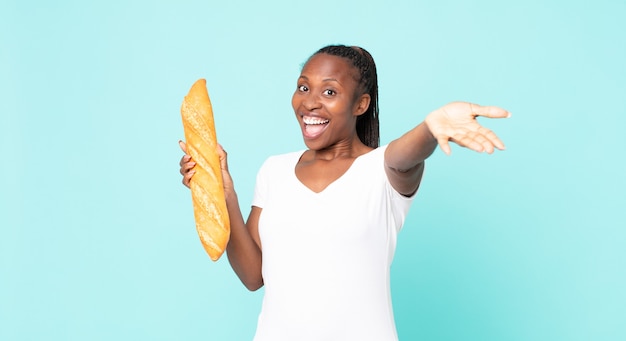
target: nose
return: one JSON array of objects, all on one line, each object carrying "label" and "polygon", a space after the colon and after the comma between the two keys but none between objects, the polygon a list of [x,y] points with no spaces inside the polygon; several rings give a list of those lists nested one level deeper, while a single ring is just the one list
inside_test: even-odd
[{"label": "nose", "polygon": [[311,111],[318,109],[321,107],[321,102],[319,96],[315,95],[311,93],[307,93],[304,97],[302,101],[302,104],[306,110]]}]

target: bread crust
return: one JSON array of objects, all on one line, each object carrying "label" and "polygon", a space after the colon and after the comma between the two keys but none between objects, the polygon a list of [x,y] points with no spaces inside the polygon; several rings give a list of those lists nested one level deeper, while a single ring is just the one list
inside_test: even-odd
[{"label": "bread crust", "polygon": [[225,199],[220,162],[217,152],[217,141],[212,108],[206,85],[206,79],[199,79],[193,85],[184,99],[181,108],[181,112],[187,149],[188,153],[196,164],[194,168],[195,173],[191,179],[189,185],[191,192],[197,233],[205,250],[213,261],[217,261],[224,252],[230,236],[230,223]]}]

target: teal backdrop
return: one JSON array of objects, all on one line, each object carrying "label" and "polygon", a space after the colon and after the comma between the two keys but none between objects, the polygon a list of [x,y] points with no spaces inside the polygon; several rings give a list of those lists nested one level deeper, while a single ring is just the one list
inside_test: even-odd
[{"label": "teal backdrop", "polygon": [[256,171],[267,156],[305,148],[289,102],[302,64],[317,48],[334,43],[361,45],[373,53],[379,72],[382,143],[387,143],[421,122],[429,112],[454,99],[501,106],[513,112],[510,120],[480,120],[500,135],[508,149],[487,156],[456,147],[449,157],[438,151],[428,160],[424,181],[401,234],[391,274],[395,316],[400,340],[626,340],[626,164],[623,144],[626,120],[626,1],[592,1],[326,1],[31,1],[3,0],[0,6],[0,340],[251,340],[264,292],[247,292],[224,258],[214,264],[203,251],[195,231],[189,190],[182,186],[178,163],[182,154],[177,143],[183,136],[179,107],[193,81],[206,77],[215,113],[219,139],[229,153],[230,165],[245,215],[250,204]]}]

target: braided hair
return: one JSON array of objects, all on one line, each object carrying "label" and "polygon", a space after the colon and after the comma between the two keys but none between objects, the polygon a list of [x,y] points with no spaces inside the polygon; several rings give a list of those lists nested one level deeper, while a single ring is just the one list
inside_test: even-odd
[{"label": "braided hair", "polygon": [[370,95],[370,104],[366,112],[357,117],[356,129],[357,135],[364,144],[372,148],[377,148],[379,145],[379,125],[378,88],[376,66],[371,54],[361,47],[340,45],[329,45],[318,50],[313,56],[321,53],[341,57],[349,60],[359,73],[359,79],[357,80],[359,85],[358,91],[362,93],[366,93]]}]

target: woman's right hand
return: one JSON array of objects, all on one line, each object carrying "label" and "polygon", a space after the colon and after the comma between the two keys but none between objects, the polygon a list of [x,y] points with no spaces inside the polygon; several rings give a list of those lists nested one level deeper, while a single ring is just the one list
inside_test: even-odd
[{"label": "woman's right hand", "polygon": [[[180,147],[185,154],[180,161],[180,172],[183,177],[182,184],[189,188],[190,186],[190,181],[195,172],[194,168],[196,164],[193,160],[191,156],[187,154],[186,143],[182,141],[179,141]],[[219,157],[224,189],[225,195],[228,198],[234,191],[233,182],[228,170],[227,154],[221,145],[218,144],[217,152]]]},{"label": "woman's right hand", "polygon": [[185,154],[181,159],[179,165],[180,163],[180,172],[183,177],[182,182],[185,186],[189,188],[190,178],[195,174],[195,170],[193,170],[196,164],[192,159],[190,155],[187,154],[186,145],[184,141],[179,141],[179,145]]}]

